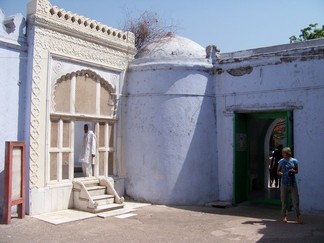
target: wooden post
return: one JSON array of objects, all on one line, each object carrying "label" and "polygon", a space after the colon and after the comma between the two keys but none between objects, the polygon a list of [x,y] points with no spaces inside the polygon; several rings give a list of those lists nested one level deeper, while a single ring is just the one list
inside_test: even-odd
[{"label": "wooden post", "polygon": [[25,215],[25,161],[26,155],[25,146],[25,142],[10,142],[6,141],[5,153],[4,188],[3,213],[3,224],[10,224],[11,220],[11,207],[17,204],[18,217],[22,219]]}]

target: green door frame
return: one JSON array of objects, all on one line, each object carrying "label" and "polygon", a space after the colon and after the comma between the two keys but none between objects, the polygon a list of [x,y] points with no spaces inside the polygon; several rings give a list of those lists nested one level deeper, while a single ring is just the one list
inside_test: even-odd
[{"label": "green door frame", "polygon": [[[248,121],[252,119],[271,119],[284,118],[286,123],[286,146],[293,147],[293,115],[292,111],[276,111],[272,112],[245,113],[235,113],[234,122],[234,177],[233,186],[234,203],[242,202],[248,200],[249,176],[249,170],[250,152],[249,154],[250,143],[248,134]],[[265,202],[272,203],[273,200],[264,200]],[[279,202],[273,202],[276,204]]]},{"label": "green door frame", "polygon": [[247,200],[248,190],[248,170],[249,152],[248,154],[249,148],[249,140],[247,126],[248,114],[236,113],[234,120],[234,188],[233,186],[234,191],[233,196],[234,194],[234,203],[241,202]]}]

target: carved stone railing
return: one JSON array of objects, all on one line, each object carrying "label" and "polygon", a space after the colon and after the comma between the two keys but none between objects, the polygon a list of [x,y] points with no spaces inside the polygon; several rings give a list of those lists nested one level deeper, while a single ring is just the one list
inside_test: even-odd
[{"label": "carved stone railing", "polygon": [[115,203],[122,204],[124,201],[124,197],[120,197],[109,180],[108,178],[104,177],[99,177],[99,184],[103,186],[106,186],[108,194],[114,195],[115,197]]},{"label": "carved stone railing", "polygon": [[84,199],[85,203],[87,200],[88,204],[87,207],[92,209],[96,209],[98,205],[91,197],[86,187],[82,181],[74,181],[74,186],[73,190],[75,194],[76,193],[77,200],[74,200],[75,204],[74,203],[75,208],[79,209],[83,209],[84,208],[76,203],[83,199]]}]

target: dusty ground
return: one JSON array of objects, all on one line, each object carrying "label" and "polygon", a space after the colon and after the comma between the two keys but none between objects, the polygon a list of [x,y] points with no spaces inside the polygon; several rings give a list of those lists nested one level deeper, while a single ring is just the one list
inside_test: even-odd
[{"label": "dusty ground", "polygon": [[[255,205],[243,205],[226,208],[204,207],[171,207],[160,205],[151,205],[137,209],[131,217],[120,218],[114,217],[102,218],[96,217],[58,225],[54,225],[29,216],[22,219],[13,218],[10,225],[0,225],[0,242],[12,242],[16,243],[39,242],[159,242],[283,242],[324,242],[324,215],[303,215],[304,224],[300,225],[292,221],[287,224],[278,221],[280,211],[278,207],[274,207]],[[294,219],[292,214],[290,220]]]}]

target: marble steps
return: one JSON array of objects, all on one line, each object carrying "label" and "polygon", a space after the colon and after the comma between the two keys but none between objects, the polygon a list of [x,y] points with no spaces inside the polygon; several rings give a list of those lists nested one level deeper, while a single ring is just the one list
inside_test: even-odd
[{"label": "marble steps", "polygon": [[108,194],[108,190],[105,185],[101,185],[99,180],[95,178],[86,178],[82,179],[79,179],[77,184],[75,184],[74,189],[74,202],[75,208],[84,211],[92,213],[99,213],[106,212],[114,210],[122,209],[124,206],[122,203],[120,204],[115,203],[115,195]]},{"label": "marble steps", "polygon": [[122,209],[124,207],[123,204],[119,204],[114,203],[110,204],[98,205],[96,208],[92,209],[94,208],[89,208],[88,212],[95,213],[99,213],[115,210]]},{"label": "marble steps", "polygon": [[109,204],[113,204],[114,202],[114,196],[112,195],[107,194],[104,194],[100,195],[92,196],[92,199],[96,202],[97,202],[99,206],[102,205]]}]

